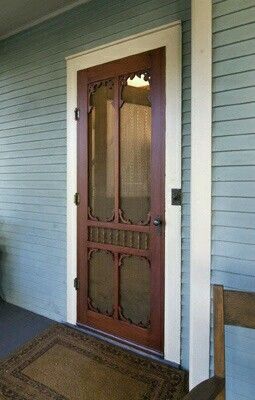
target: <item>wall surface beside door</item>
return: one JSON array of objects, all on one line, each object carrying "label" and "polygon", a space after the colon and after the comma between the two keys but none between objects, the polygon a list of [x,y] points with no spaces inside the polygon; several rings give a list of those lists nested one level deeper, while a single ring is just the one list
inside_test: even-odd
[{"label": "wall surface beside door", "polygon": [[177,20],[181,20],[183,24],[183,179],[184,201],[183,211],[182,296],[182,365],[188,368],[188,331],[189,319],[188,315],[189,279],[189,180],[190,158],[190,0],[133,0],[119,1],[94,0],[22,33],[0,42],[0,292],[7,301],[56,320],[66,320],[66,227],[66,76],[65,57],[72,54]]},{"label": "wall surface beside door", "polygon": [[[212,280],[229,288],[237,290],[255,291],[255,66],[255,0],[226,0],[213,2],[213,151],[212,246]],[[227,327],[226,332],[227,400],[254,400],[255,386],[255,330]]]}]

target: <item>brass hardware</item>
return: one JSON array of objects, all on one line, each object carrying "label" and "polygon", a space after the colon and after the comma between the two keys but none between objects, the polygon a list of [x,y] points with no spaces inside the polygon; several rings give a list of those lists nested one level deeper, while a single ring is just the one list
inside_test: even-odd
[{"label": "brass hardware", "polygon": [[157,229],[157,234],[159,235],[161,234],[161,230],[162,222],[160,218],[161,217],[157,217],[153,220],[153,224]]},{"label": "brass hardware", "polygon": [[74,111],[75,120],[78,121],[80,118],[80,109],[76,107]]},{"label": "brass hardware", "polygon": [[80,194],[79,193],[75,193],[74,198],[74,204],[77,206],[79,206],[80,202]]},{"label": "brass hardware", "polygon": [[162,223],[159,217],[158,217],[153,221],[153,225],[157,227],[159,227]]},{"label": "brass hardware", "polygon": [[74,281],[74,287],[77,291],[79,288],[79,282],[78,278],[75,278]]}]

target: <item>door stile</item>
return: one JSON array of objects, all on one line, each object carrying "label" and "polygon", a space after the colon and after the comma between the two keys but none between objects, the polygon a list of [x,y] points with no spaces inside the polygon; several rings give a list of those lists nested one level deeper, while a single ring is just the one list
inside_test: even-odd
[{"label": "door stile", "polygon": [[[119,81],[118,76],[114,78],[114,99],[115,115],[114,138],[115,148],[114,171],[115,190],[114,215],[114,223],[117,224],[119,223],[119,214],[120,192],[120,131],[120,127],[119,104]],[[119,254],[114,250],[114,272],[113,276],[114,298],[114,314],[113,316],[116,321],[119,317],[119,286],[120,282],[119,267]]]},{"label": "door stile", "polygon": [[[164,320],[162,311],[164,308],[164,246],[165,216],[164,196],[165,180],[165,155],[164,151],[165,147],[165,59],[165,48],[155,49],[155,57],[152,58],[152,82],[151,86],[153,103],[152,108],[152,130],[154,134],[152,136],[151,173],[153,185],[151,192],[151,208],[153,211],[151,222],[151,265],[152,271],[151,278],[151,323],[155,328],[153,336],[157,343],[157,346],[163,349],[163,338]],[[153,221],[158,218],[162,221],[159,227],[153,226]],[[154,297],[157,292],[158,298]]]},{"label": "door stile", "polygon": [[118,253],[114,252],[114,319],[118,320],[119,316],[119,258]]},{"label": "door stile", "polygon": [[117,225],[119,222],[119,213],[120,191],[120,132],[119,134],[120,128],[119,105],[119,81],[117,76],[114,80],[114,96],[115,118],[115,130],[114,134],[115,152],[115,166],[114,164],[115,172],[115,214],[114,221]]}]

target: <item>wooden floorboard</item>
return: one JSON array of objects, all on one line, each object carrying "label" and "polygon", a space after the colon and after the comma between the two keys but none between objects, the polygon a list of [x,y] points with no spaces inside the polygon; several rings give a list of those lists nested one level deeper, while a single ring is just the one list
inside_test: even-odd
[{"label": "wooden floorboard", "polygon": [[48,319],[21,308],[4,302],[0,299],[0,360],[6,357],[30,340],[35,337],[50,326],[54,322]]}]

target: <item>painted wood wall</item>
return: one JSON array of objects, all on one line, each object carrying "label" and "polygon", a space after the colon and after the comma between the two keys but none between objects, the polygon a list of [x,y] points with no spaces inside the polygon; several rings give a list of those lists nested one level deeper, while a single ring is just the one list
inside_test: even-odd
[{"label": "painted wood wall", "polygon": [[[213,150],[212,247],[212,281],[223,284],[229,288],[241,290],[255,291],[255,0],[229,0],[219,1],[213,0],[213,7]],[[255,331],[245,329],[228,327],[226,344],[227,384],[228,400],[251,400],[255,398]]]},{"label": "painted wood wall", "polygon": [[182,334],[182,365],[188,368],[189,252],[189,200],[190,134],[190,0],[94,0],[0,43],[0,248],[1,252],[0,269],[0,284],[2,295],[7,301],[57,320],[66,320],[66,235],[66,78],[65,57],[72,54],[177,20],[182,20],[183,24],[183,182],[184,196],[183,219],[183,243]]}]

